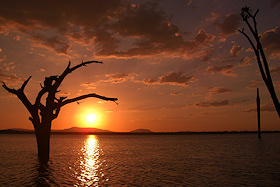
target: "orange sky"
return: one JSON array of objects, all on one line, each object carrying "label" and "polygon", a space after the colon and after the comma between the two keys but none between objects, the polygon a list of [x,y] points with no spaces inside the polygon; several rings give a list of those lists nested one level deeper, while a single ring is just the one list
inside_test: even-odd
[{"label": "orange sky", "polygon": [[[128,131],[140,128],[145,128],[155,131],[211,131],[256,130],[256,88],[259,87],[262,107],[262,130],[280,130],[280,122],[268,92],[259,73],[254,54],[244,36],[237,32],[238,28],[244,28],[248,32],[240,16],[240,9],[246,5],[254,10],[261,9],[257,16],[259,31],[268,59],[277,94],[280,98],[280,28],[280,1],[272,0],[264,1],[260,0],[252,1],[247,0],[225,1],[221,0],[135,1],[114,0],[110,1],[89,1],[83,0],[78,3],[70,1],[19,1],[0,1],[0,80],[5,82],[10,88],[19,88],[24,80],[32,76],[25,91],[32,104],[46,76],[61,74],[70,60],[74,66],[84,61],[93,60],[103,61],[105,64],[91,64],[86,67],[82,67],[67,76],[61,87],[60,96],[71,98],[84,94],[95,93],[109,97],[117,97],[119,105],[92,98],[64,106],[58,118],[53,121],[52,129],[62,129],[74,126],[85,127],[93,127],[115,131]],[[15,128],[32,128],[28,112],[20,101],[1,87],[0,92],[0,129]],[[90,123],[85,120],[88,113],[94,113],[97,117],[95,122]]]}]

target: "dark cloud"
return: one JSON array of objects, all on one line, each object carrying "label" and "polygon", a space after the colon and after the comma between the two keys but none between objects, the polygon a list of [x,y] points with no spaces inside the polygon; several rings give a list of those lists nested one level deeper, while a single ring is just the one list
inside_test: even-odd
[{"label": "dark cloud", "polygon": [[233,33],[237,32],[238,29],[240,24],[241,24],[242,20],[241,16],[238,14],[229,14],[224,17],[219,18],[214,24],[215,25],[216,25],[221,32],[221,34],[226,36],[229,35],[233,34]]},{"label": "dark cloud", "polygon": [[[166,53],[171,54],[173,53],[183,55],[188,51],[191,56],[191,52],[206,43],[213,41],[214,36],[207,33],[203,29],[199,31],[194,39],[189,41],[185,41],[182,34],[177,26],[170,21],[172,19],[165,12],[159,9],[157,3],[143,3],[139,5],[132,4],[128,1],[120,0],[113,0],[109,3],[105,1],[94,1],[82,0],[78,2],[62,0],[58,1],[51,0],[42,2],[30,0],[23,1],[17,0],[13,1],[0,1],[0,7],[2,7],[0,13],[0,29],[6,32],[19,31],[28,35],[41,47],[43,46],[58,53],[67,54],[71,45],[77,43],[94,47],[94,54],[97,56],[113,56],[120,57],[143,56]],[[121,41],[125,39],[132,45],[124,50],[120,50],[122,46]]]},{"label": "dark cloud", "polygon": [[180,72],[176,73],[177,72],[174,72],[170,73],[168,75],[162,76],[159,78],[159,83],[162,84],[168,84],[181,85],[188,86],[190,81],[191,82],[194,81],[194,77],[190,76],[186,76],[184,72]]},{"label": "dark cloud", "polygon": [[87,89],[95,89],[96,88],[96,84],[92,82],[84,82],[86,83],[82,83],[81,86],[86,88]]},{"label": "dark cloud", "polygon": [[200,55],[200,59],[205,62],[209,61],[210,57],[209,55],[205,54],[204,53],[201,57]]},{"label": "dark cloud", "polygon": [[170,95],[174,96],[181,95],[183,93],[178,93],[172,92],[174,93],[170,93]]},{"label": "dark cloud", "polygon": [[267,53],[268,52],[270,54],[276,54],[280,55],[280,30],[277,26],[275,29],[269,30],[263,33],[261,37],[261,42]]},{"label": "dark cloud", "polygon": [[243,57],[245,58],[241,58],[240,61],[239,65],[237,66],[243,67],[251,65],[251,62],[256,58],[254,57],[251,58],[247,57]]},{"label": "dark cloud", "polygon": [[188,41],[185,43],[185,48],[187,51],[185,52],[191,51],[195,49],[204,44],[209,43],[213,41],[214,41],[215,37],[215,36],[212,35],[207,33],[206,32],[204,29],[201,29],[196,35],[194,40]]},{"label": "dark cloud", "polygon": [[195,38],[195,41],[194,42],[199,44],[206,43],[210,42],[214,40],[214,36],[210,34],[207,34],[205,30],[203,29],[201,29],[197,34]]},{"label": "dark cloud", "polygon": [[4,70],[0,67],[0,81],[3,82],[8,82],[6,81],[11,82],[15,82],[13,83],[20,81],[21,79],[16,76],[18,75],[14,74],[8,74],[2,71]]},{"label": "dark cloud", "polygon": [[[121,0],[113,0],[109,3],[102,1],[92,1],[82,0],[77,3],[74,1],[68,1],[64,0],[58,1],[51,0],[47,1],[37,1],[29,0],[25,1],[15,0],[13,1],[0,1],[0,8],[1,6],[0,17],[2,27],[6,27],[6,29],[11,30],[9,27],[13,26],[13,28],[31,36],[34,39],[41,44],[50,48],[59,53],[66,53],[70,45],[70,39],[78,39],[83,42],[87,42],[94,39],[97,36],[96,41],[103,40],[98,31],[104,29],[106,23],[126,6]],[[49,36],[51,32],[53,36]]]},{"label": "dark cloud", "polygon": [[209,49],[202,52],[204,53],[201,54],[199,58],[203,61],[205,61],[206,62],[207,60],[208,62],[213,52],[213,50]]},{"label": "dark cloud", "polygon": [[209,94],[211,95],[215,95],[219,94],[233,92],[231,91],[233,90],[222,87],[208,87],[207,89],[209,90]]},{"label": "dark cloud", "polygon": [[145,79],[144,78],[143,83],[148,84],[157,84],[158,82],[158,80],[154,79]]},{"label": "dark cloud", "polygon": [[[260,109],[262,110],[260,111],[273,112],[275,111],[275,106],[272,104],[263,104],[265,105],[261,105]],[[247,109],[242,112],[256,112],[257,111],[256,107],[248,109]]]},{"label": "dark cloud", "polygon": [[[135,75],[136,74],[131,73],[123,72],[122,73],[106,74],[107,79],[103,80],[99,80],[97,83],[101,82],[110,83],[121,83],[129,80],[130,81],[134,79]],[[96,87],[96,83],[92,82],[86,82],[80,85],[88,89],[95,89]]]},{"label": "dark cloud", "polygon": [[124,82],[128,80],[132,80],[134,79],[134,75],[130,73],[124,72],[123,73],[107,74],[106,73],[106,77],[110,78],[109,79],[104,81],[104,82],[119,83]]},{"label": "dark cloud", "polygon": [[202,108],[213,107],[221,107],[226,106],[230,104],[228,100],[222,100],[224,101],[207,102],[209,101],[199,102],[194,105],[194,106],[198,108]]},{"label": "dark cloud", "polygon": [[215,73],[220,73],[224,75],[231,76],[235,76],[237,75],[232,72],[232,71],[234,67],[234,66],[229,64],[229,65],[219,67],[213,66],[214,67],[209,67],[207,68],[207,72],[214,74]]},{"label": "dark cloud", "polygon": [[[9,71],[15,69],[15,63],[13,62],[7,62],[9,63],[4,63],[3,66],[6,71]],[[0,62],[1,62],[1,61],[0,60]]]},{"label": "dark cloud", "polygon": [[244,47],[240,46],[233,45],[230,51],[230,52],[233,57],[237,57],[237,55],[244,49],[242,48]]},{"label": "dark cloud", "polygon": [[32,41],[33,39],[36,43],[40,43],[43,47],[49,48],[47,49],[53,50],[59,54],[67,54],[69,49],[70,49],[70,44],[65,40],[57,36],[48,37],[38,34],[34,34],[32,37]]},{"label": "dark cloud", "polygon": [[[122,37],[127,37],[134,38],[133,47],[126,52],[130,55],[143,55],[153,53],[160,53],[166,51],[168,51],[173,48],[178,49],[183,48],[184,44],[183,37],[179,32],[179,28],[173,24],[168,21],[169,19],[165,13],[157,8],[157,4],[153,3],[147,3],[140,5],[134,6],[133,8],[129,8],[121,14],[116,23],[112,25],[112,29]],[[120,55],[123,53],[119,53]]]},{"label": "dark cloud", "polygon": [[162,76],[161,76],[156,79],[145,79],[144,78],[143,83],[148,84],[169,84],[173,85],[188,86],[191,81],[192,83],[195,79],[194,77],[190,76],[186,76],[184,72],[172,72],[166,75]]}]

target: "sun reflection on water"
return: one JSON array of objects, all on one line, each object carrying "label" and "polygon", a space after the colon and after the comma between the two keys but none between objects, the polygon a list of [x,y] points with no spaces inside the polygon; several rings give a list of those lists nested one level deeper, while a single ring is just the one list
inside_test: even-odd
[{"label": "sun reflection on water", "polygon": [[78,170],[75,174],[79,182],[76,186],[97,186],[107,180],[102,172],[101,166],[106,161],[101,161],[100,157],[102,154],[102,150],[99,145],[98,139],[93,135],[89,135],[83,146],[81,150],[81,154],[80,154]]}]

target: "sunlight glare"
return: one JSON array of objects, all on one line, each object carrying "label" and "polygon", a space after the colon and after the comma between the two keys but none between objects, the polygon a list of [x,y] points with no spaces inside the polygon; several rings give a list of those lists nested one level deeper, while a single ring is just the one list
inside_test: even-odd
[{"label": "sunlight glare", "polygon": [[92,135],[89,135],[83,146],[81,150],[81,155],[79,161],[79,167],[77,171],[76,170],[75,175],[79,182],[75,185],[80,186],[99,186],[101,180],[102,181],[108,181],[108,180],[103,173],[101,168],[100,168],[105,162],[105,160],[100,159],[100,155],[102,154],[102,150],[99,146],[99,142],[96,136]]},{"label": "sunlight glare", "polygon": [[96,115],[92,114],[88,114],[86,118],[88,122],[92,123],[96,121],[97,118]]},{"label": "sunlight glare", "polygon": [[98,128],[103,128],[103,123],[106,122],[105,117],[106,117],[104,112],[103,109],[101,109],[97,107],[89,106],[85,105],[80,108],[79,109],[76,113],[75,118],[75,123],[78,124],[79,127],[86,128],[93,128],[91,127]]}]

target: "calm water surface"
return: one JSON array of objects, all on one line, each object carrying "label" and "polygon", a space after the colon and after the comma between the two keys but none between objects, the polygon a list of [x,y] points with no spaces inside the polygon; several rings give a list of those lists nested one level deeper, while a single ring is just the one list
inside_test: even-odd
[{"label": "calm water surface", "polygon": [[6,135],[0,134],[0,186],[123,186],[241,186],[280,186],[280,134],[263,134],[263,140],[259,141],[256,134],[205,135],[82,135],[51,135],[51,152],[49,164],[40,164],[37,159],[37,151],[35,135]]}]

